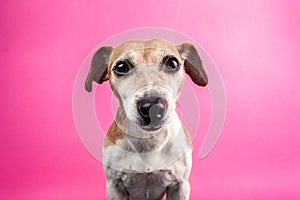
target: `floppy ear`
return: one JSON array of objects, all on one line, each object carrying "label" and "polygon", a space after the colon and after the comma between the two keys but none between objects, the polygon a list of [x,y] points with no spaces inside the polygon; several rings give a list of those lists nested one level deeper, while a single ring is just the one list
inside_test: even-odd
[{"label": "floppy ear", "polygon": [[189,75],[193,82],[199,86],[206,86],[208,83],[208,79],[203,67],[202,62],[198,53],[195,47],[190,43],[183,43],[182,45],[176,46],[179,53],[184,60],[184,66],[185,72]]},{"label": "floppy ear", "polygon": [[110,56],[113,49],[114,48],[107,46],[103,46],[105,47],[101,47],[93,56],[91,63],[91,67],[85,83],[85,87],[86,91],[91,92],[92,90],[92,82],[94,81],[100,84],[101,84],[105,81],[108,80],[108,72],[107,70]]}]

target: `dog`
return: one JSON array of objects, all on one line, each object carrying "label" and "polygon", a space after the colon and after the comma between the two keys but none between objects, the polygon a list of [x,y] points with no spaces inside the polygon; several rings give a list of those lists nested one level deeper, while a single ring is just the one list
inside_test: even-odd
[{"label": "dog", "polygon": [[104,46],[97,50],[92,59],[90,69],[85,84],[85,88],[88,92],[92,92],[92,82],[101,84],[108,80],[112,91],[119,101],[119,106],[114,121],[108,130],[102,147],[103,161],[106,178],[106,195],[108,200],[159,200],[165,198],[169,200],[188,200],[190,193],[190,185],[188,181],[192,164],[192,146],[189,134],[182,124],[176,112],[176,102],[179,96],[184,80],[184,73],[188,74],[192,81],[199,86],[206,86],[208,82],[207,76],[196,48],[190,43],[186,43],[176,46],[168,41],[161,39],[154,39],[146,41],[128,41],[117,47]]}]

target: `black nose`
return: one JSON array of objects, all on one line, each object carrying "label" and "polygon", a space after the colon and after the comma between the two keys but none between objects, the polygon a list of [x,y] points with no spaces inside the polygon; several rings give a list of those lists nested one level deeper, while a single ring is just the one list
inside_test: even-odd
[{"label": "black nose", "polygon": [[145,123],[145,125],[150,125],[148,124],[155,125],[163,118],[166,108],[165,104],[163,100],[159,98],[150,98],[148,99],[144,99],[139,101],[137,105],[138,107],[138,111],[140,115],[143,119]]}]

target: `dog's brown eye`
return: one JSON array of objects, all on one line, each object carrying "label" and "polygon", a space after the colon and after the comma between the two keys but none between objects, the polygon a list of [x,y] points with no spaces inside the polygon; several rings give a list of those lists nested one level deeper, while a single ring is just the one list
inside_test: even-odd
[{"label": "dog's brown eye", "polygon": [[180,66],[179,61],[174,57],[170,56],[166,56],[166,58],[165,56],[162,62],[164,69],[168,72],[174,72],[179,70]]},{"label": "dog's brown eye", "polygon": [[125,61],[121,61],[117,62],[118,63],[114,66],[113,70],[116,75],[121,76],[122,76],[128,73],[133,67],[133,65],[127,60],[123,60]]}]

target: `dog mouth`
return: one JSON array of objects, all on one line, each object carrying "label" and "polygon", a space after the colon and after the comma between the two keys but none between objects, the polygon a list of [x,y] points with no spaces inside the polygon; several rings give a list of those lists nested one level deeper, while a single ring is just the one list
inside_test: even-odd
[{"label": "dog mouth", "polygon": [[139,118],[138,123],[139,127],[145,131],[150,132],[157,131],[161,129],[165,123],[166,119],[165,113],[155,112],[157,114],[151,114],[150,117],[140,117],[140,120]]},{"label": "dog mouth", "polygon": [[162,127],[161,125],[153,126],[148,126],[150,125],[146,126],[140,126],[142,129],[148,132],[152,132],[160,130]]}]

